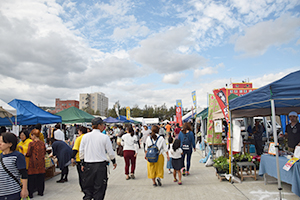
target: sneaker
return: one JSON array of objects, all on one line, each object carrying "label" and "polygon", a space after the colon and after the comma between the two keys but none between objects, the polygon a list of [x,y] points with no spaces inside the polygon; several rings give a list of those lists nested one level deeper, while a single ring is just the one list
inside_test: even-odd
[{"label": "sneaker", "polygon": [[63,183],[66,182],[62,179],[61,179],[55,182],[59,183]]},{"label": "sneaker", "polygon": [[135,178],[134,174],[131,174],[130,178],[132,179],[136,179]]},{"label": "sneaker", "polygon": [[156,182],[155,184],[153,184],[154,187],[158,187],[157,186]]},{"label": "sneaker", "polygon": [[173,182],[177,182],[179,180],[175,179],[174,178]]},{"label": "sneaker", "polygon": [[64,182],[68,182],[68,179],[66,178],[62,180],[64,180]]},{"label": "sneaker", "polygon": [[186,175],[190,175],[189,171],[186,171]]},{"label": "sneaker", "polygon": [[172,174],[172,171],[169,170],[168,173],[171,174]]},{"label": "sneaker", "polygon": [[178,185],[182,185],[182,181],[180,181],[179,180]]},{"label": "sneaker", "polygon": [[161,179],[159,178],[157,178],[157,182],[158,186],[162,186]]},{"label": "sneaker", "polygon": [[182,170],[182,175],[185,176],[186,174],[185,173],[185,169]]}]

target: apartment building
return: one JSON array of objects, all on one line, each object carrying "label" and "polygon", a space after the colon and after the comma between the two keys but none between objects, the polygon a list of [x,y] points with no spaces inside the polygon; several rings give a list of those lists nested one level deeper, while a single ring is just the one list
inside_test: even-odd
[{"label": "apartment building", "polygon": [[108,108],[108,99],[103,92],[97,92],[95,93],[84,93],[80,94],[79,101],[79,109],[89,108],[93,110],[94,110],[95,114],[98,110],[101,116],[106,116],[106,113],[105,113]]}]

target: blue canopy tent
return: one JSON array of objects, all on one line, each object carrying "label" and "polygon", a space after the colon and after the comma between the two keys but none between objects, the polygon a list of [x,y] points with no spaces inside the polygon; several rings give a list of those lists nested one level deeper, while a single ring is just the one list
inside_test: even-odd
[{"label": "blue canopy tent", "polygon": [[[272,115],[272,125],[274,134],[274,140],[275,144],[279,143],[278,142],[277,133],[275,121],[275,115],[287,115],[291,111],[296,111],[298,114],[300,111],[300,70],[289,74],[281,79],[267,85],[245,95],[229,101],[229,107],[231,118],[242,117],[267,116]],[[281,182],[279,169],[278,150],[278,145],[276,145],[276,160],[277,170],[278,184],[279,194],[281,199]]]},{"label": "blue canopy tent", "polygon": [[109,117],[103,120],[105,123],[119,123],[120,121],[115,118],[111,117]]},{"label": "blue canopy tent", "polygon": [[115,119],[119,120],[119,122],[124,123],[134,123],[134,121],[132,120],[128,120],[127,121],[126,116],[123,116],[121,115]]},{"label": "blue canopy tent", "polygon": [[[13,107],[17,110],[17,125],[33,125],[39,123],[44,124],[60,123],[62,120],[60,116],[56,116],[50,113],[45,111],[38,107],[36,105],[29,101],[15,99],[8,103],[8,104]],[[0,125],[11,125],[11,122],[6,118],[2,119],[1,117],[0,120]],[[10,120],[14,122],[15,121],[15,117],[11,117]]]}]

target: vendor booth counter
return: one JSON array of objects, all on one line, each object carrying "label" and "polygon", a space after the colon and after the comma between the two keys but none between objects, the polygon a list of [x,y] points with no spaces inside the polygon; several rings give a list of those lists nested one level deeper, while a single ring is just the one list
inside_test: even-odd
[{"label": "vendor booth counter", "polygon": [[[292,188],[291,187],[292,192],[299,196],[300,198],[300,163],[296,162],[292,168],[288,171],[284,170],[283,167],[287,162],[289,160],[285,157],[280,155],[279,160],[279,164],[281,180],[286,183],[291,184]],[[265,174],[266,173],[271,176],[277,178],[276,161],[276,157],[272,155],[262,155],[259,170],[259,175],[261,176]],[[266,184],[267,182],[266,177],[264,175],[265,183]]]}]

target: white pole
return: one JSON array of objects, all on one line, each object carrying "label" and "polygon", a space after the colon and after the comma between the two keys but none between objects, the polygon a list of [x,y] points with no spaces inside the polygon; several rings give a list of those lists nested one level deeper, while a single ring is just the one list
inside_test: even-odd
[{"label": "white pole", "polygon": [[279,157],[278,150],[279,148],[277,134],[276,124],[275,111],[275,104],[273,99],[271,99],[271,103],[272,119],[272,127],[274,139],[275,144],[276,156],[277,175],[278,185],[279,196],[280,200],[282,199],[281,194],[282,187],[281,186],[281,180],[279,166]]},{"label": "white pole", "polygon": [[231,175],[232,175],[231,179],[231,183],[233,183],[233,175],[234,177],[233,168],[233,154],[232,150],[233,146],[233,126],[232,119],[231,110],[229,113],[230,125],[229,123],[230,129],[230,139],[229,137],[230,141],[230,158],[229,162],[231,162]]}]

